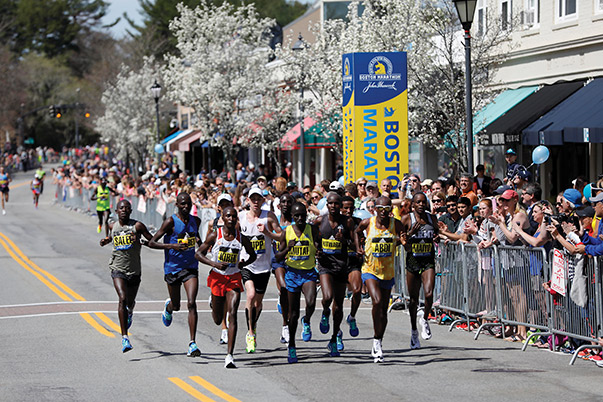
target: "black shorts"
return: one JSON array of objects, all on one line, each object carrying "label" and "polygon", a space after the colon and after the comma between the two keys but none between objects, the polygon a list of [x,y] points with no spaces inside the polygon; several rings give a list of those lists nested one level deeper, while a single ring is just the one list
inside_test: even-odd
[{"label": "black shorts", "polygon": [[268,284],[270,277],[270,272],[261,273],[257,274],[252,272],[246,268],[242,268],[241,273],[242,278],[244,285],[248,281],[252,281],[254,285],[255,291],[258,294],[263,294],[266,292]]},{"label": "black shorts", "polygon": [[7,186],[3,187],[0,187],[0,192],[3,193],[9,193],[9,187]]},{"label": "black shorts", "polygon": [[322,265],[317,265],[317,268],[320,276],[321,275],[327,274],[332,276],[334,281],[341,283],[347,284],[348,280],[348,271],[344,266],[343,270],[336,271],[320,266]]},{"label": "black shorts", "polygon": [[183,269],[174,273],[166,274],[165,273],[164,278],[165,282],[169,285],[178,285],[188,281],[189,280],[194,278],[198,278],[198,269]]},{"label": "black shorts", "polygon": [[407,271],[411,273],[416,275],[420,275],[424,272],[431,269],[435,270],[435,263],[429,263],[419,264],[409,263],[407,260],[406,269]]},{"label": "black shorts", "polygon": [[111,272],[111,277],[114,278],[120,278],[125,280],[128,287],[132,286],[136,286],[140,284],[141,280],[141,275],[127,275],[127,274],[123,272],[118,270],[112,269]]}]

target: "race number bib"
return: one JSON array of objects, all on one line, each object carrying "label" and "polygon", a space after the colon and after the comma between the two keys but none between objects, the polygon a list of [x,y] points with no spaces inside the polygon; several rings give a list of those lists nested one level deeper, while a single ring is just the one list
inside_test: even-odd
[{"label": "race number bib", "polygon": [[323,237],[322,241],[322,245],[323,253],[328,254],[340,254],[342,249],[342,244],[340,241],[333,239],[324,239]]},{"label": "race number bib", "polygon": [[113,237],[113,245],[115,250],[126,250],[132,248],[133,244],[133,239],[134,235],[132,234],[121,234]]},{"label": "race number bib", "polygon": [[257,255],[265,254],[266,252],[266,243],[265,239],[263,235],[259,235],[257,236],[253,236],[251,239],[251,243],[253,248]]},{"label": "race number bib", "polygon": [[237,264],[239,256],[240,249],[236,248],[232,248],[223,246],[219,249],[217,258],[219,262],[229,263],[228,267],[233,267]]},{"label": "race number bib", "polygon": [[296,261],[304,261],[309,260],[310,252],[310,244],[308,240],[298,240],[293,248],[289,252],[289,259]]},{"label": "race number bib", "polygon": [[411,251],[414,257],[423,257],[430,256],[432,252],[433,248],[433,243],[428,243],[420,242],[418,243],[413,243],[411,246]]},{"label": "race number bib", "polygon": [[371,254],[372,252],[373,257],[378,258],[391,257],[393,254],[393,248],[394,243],[392,237],[376,237],[372,239]]}]

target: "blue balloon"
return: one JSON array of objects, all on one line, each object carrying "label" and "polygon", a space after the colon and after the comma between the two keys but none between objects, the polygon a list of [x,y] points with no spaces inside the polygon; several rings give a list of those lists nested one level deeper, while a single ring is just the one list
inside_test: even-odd
[{"label": "blue balloon", "polygon": [[586,185],[583,190],[583,194],[584,196],[587,200],[592,197],[592,184],[594,183],[590,183]]},{"label": "blue balloon", "polygon": [[318,202],[317,206],[318,210],[322,210],[325,207],[326,203],[326,197],[324,197]]},{"label": "blue balloon", "polygon": [[362,219],[367,219],[372,217],[372,215],[369,211],[362,209],[356,209],[353,214],[354,217]]},{"label": "blue balloon", "polygon": [[549,150],[546,146],[540,145],[533,150],[532,155],[533,163],[536,164],[541,164],[545,163],[548,159],[550,154]]},{"label": "blue balloon", "polygon": [[344,186],[345,186],[345,182],[344,175],[343,175],[341,176],[340,176],[339,180],[338,180],[341,185]]},{"label": "blue balloon", "polygon": [[164,146],[161,144],[156,144],[154,147],[155,152],[159,154],[160,154],[164,153]]}]

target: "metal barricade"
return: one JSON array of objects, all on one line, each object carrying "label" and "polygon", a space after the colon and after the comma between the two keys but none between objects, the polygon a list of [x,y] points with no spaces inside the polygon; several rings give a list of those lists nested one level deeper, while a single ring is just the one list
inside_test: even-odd
[{"label": "metal barricade", "polygon": [[[601,297],[601,276],[599,270],[598,259],[580,255],[576,256],[565,255],[564,261],[566,277],[565,296],[560,294],[550,295],[552,308],[551,325],[551,330],[553,334],[581,340],[588,343],[577,348],[572,357],[569,365],[573,365],[580,351],[587,348],[601,348],[598,343],[598,338],[601,334],[601,318],[602,314]],[[551,261],[554,256],[551,252]]]},{"label": "metal barricade", "polygon": [[465,275],[463,266],[464,262],[463,253],[463,244],[454,242],[440,243],[441,254],[439,260],[441,275],[441,289],[439,309],[456,313],[465,317],[464,319],[458,319],[453,321],[449,328],[450,332],[458,322],[467,321],[468,326],[469,324],[466,312],[467,312]]}]

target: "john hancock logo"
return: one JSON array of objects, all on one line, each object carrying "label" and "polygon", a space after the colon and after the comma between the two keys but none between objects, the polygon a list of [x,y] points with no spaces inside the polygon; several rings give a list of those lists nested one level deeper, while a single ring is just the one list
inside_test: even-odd
[{"label": "john hancock logo", "polygon": [[344,61],[343,73],[344,73],[343,79],[344,87],[344,93],[349,90],[351,93],[352,91],[352,82],[353,78],[351,74],[350,62],[348,57],[346,57]]},{"label": "john hancock logo", "polygon": [[376,56],[368,63],[368,74],[359,74],[359,81],[363,81],[368,82],[367,86],[364,88],[363,93],[367,93],[370,89],[388,89],[396,91],[396,81],[401,80],[401,73],[393,73],[393,66],[390,60],[384,56]]}]

